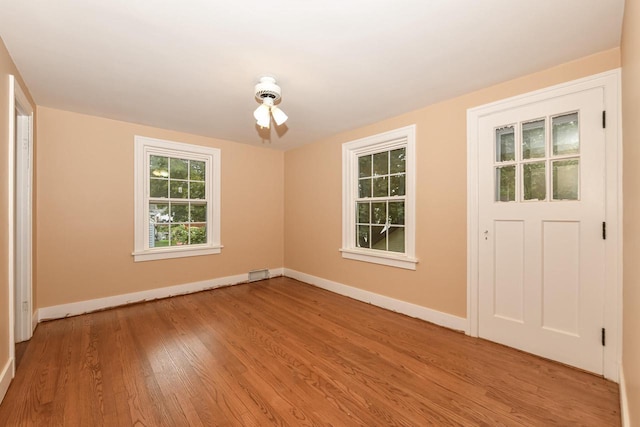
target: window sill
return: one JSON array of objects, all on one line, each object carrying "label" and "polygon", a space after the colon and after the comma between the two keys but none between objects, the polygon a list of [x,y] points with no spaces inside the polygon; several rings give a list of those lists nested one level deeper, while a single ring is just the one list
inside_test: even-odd
[{"label": "window sill", "polygon": [[187,257],[217,254],[221,253],[222,245],[212,246],[192,248],[182,248],[178,249],[174,248],[164,249],[158,249],[134,252],[132,254],[134,258],[134,262],[148,261],[166,259]]},{"label": "window sill", "polygon": [[354,249],[347,249],[343,248],[341,250],[343,258],[348,259],[384,265],[411,270],[416,270],[417,259],[415,258],[404,255],[395,255],[387,253],[373,253],[369,251]]}]

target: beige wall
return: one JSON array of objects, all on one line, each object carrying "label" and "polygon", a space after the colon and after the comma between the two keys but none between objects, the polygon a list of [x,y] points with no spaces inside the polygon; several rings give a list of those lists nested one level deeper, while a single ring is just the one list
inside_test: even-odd
[{"label": "beige wall", "polygon": [[8,161],[9,145],[13,142],[9,141],[9,110],[10,94],[9,87],[10,75],[16,76],[22,88],[33,105],[30,95],[5,47],[4,43],[0,38],[0,171],[0,374],[9,360],[10,349],[9,336],[9,286],[13,286],[8,280],[9,255],[8,250],[8,241],[9,223],[7,207],[9,203],[8,186]]},{"label": "beige wall", "polygon": [[[620,67],[619,48],[607,51],[491,87],[339,135],[286,152],[285,159],[285,267],[462,317],[466,317],[466,114],[468,108],[612,69]],[[342,259],[339,249],[341,242],[341,143],[416,123],[417,151],[416,254],[420,261],[416,271],[412,271]]]},{"label": "beige wall", "polygon": [[640,427],[640,262],[640,222],[640,171],[638,167],[640,161],[640,2],[633,0],[627,0],[625,4],[625,12],[622,41],[622,98],[624,151],[623,170],[624,202],[624,238],[623,341],[623,366],[626,383],[630,413],[631,425]]},{"label": "beige wall", "polygon": [[[245,273],[252,269],[281,267],[283,263],[283,153],[274,150],[46,108],[38,107],[39,150],[38,155],[38,211],[37,266],[39,277],[37,293],[39,308]],[[134,263],[132,255],[134,238],[134,185],[134,135],[138,135],[220,148],[222,173],[221,228],[222,254],[196,257]]]}]

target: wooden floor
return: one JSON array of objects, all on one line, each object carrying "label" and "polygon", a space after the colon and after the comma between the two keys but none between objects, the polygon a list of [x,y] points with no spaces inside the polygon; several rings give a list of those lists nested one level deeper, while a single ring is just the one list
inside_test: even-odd
[{"label": "wooden floor", "polygon": [[615,426],[620,424],[617,385],[593,375],[340,296],[289,279],[280,278],[146,303],[40,324],[23,355],[17,374],[0,408],[0,426],[30,425],[45,426],[193,426],[324,425],[343,426],[548,425]]}]

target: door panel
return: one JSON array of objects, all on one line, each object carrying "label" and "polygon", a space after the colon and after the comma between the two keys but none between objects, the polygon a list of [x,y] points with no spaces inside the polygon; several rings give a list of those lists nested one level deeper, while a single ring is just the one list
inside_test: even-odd
[{"label": "door panel", "polygon": [[499,112],[479,118],[479,223],[480,227],[479,264],[479,336],[597,373],[603,372],[603,350],[599,339],[603,321],[604,265],[604,242],[601,236],[601,224],[605,219],[605,148],[601,117],[603,106],[603,88],[596,88]]}]

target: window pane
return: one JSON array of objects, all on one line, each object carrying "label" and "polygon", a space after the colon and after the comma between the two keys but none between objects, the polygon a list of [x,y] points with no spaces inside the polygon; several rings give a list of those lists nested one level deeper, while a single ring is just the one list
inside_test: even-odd
[{"label": "window pane", "polygon": [[358,247],[365,248],[370,248],[370,236],[369,238],[370,231],[370,227],[367,225],[360,225],[358,226],[357,227],[357,231],[358,235],[357,242]]},{"label": "window pane", "polygon": [[201,161],[197,161],[191,160],[190,163],[190,180],[195,181],[205,181],[206,166],[205,162]]},{"label": "window pane", "polygon": [[553,155],[559,155],[574,154],[579,152],[579,132],[578,113],[571,114],[555,117],[553,119],[552,131],[553,143]]},{"label": "window pane", "polygon": [[170,198],[188,198],[188,183],[185,181],[175,181],[171,180],[170,183]]},{"label": "window pane", "polygon": [[400,149],[392,150],[390,153],[390,173],[400,173],[406,171],[405,159],[406,155],[406,151],[405,147]]},{"label": "window pane", "polygon": [[579,200],[579,159],[567,159],[569,160],[554,161],[552,166],[553,172],[553,200]]},{"label": "window pane", "polygon": [[189,235],[188,226],[183,224],[179,225],[175,225],[171,227],[171,236],[170,245],[175,246],[188,245]]},{"label": "window pane", "polygon": [[170,230],[168,225],[155,225],[154,228],[153,245],[150,247],[162,247],[169,246],[169,242]]},{"label": "window pane", "polygon": [[168,166],[168,158],[160,156],[155,156],[151,155],[150,158],[150,177],[165,178],[169,177]]},{"label": "window pane", "polygon": [[168,179],[153,179],[153,177],[150,181],[149,195],[153,198],[168,198]]},{"label": "window pane", "polygon": [[205,183],[203,182],[190,182],[189,186],[190,188],[190,198],[193,199],[204,199],[205,197]]},{"label": "window pane", "polygon": [[188,161],[182,159],[170,158],[170,179],[188,179]]},{"label": "window pane", "polygon": [[206,221],[206,205],[200,204],[191,204],[191,214],[190,218],[191,222],[205,223]]},{"label": "window pane", "polygon": [[357,222],[362,223],[370,223],[370,203],[366,202],[364,203],[357,203]]},{"label": "window pane", "polygon": [[176,223],[185,222],[189,222],[189,211],[188,204],[183,204],[171,203],[171,221]]},{"label": "window pane", "polygon": [[405,218],[404,217],[404,202],[389,202],[388,207],[389,213],[388,211],[389,224],[395,224],[404,225]]},{"label": "window pane", "polygon": [[375,224],[385,224],[387,220],[386,202],[380,202],[376,203],[372,203],[371,206],[372,213],[371,217],[371,222]]},{"label": "window pane", "polygon": [[405,174],[402,175],[390,176],[390,196],[405,196]]},{"label": "window pane", "polygon": [[359,197],[362,198],[366,198],[371,197],[372,191],[371,178],[368,178],[364,179],[360,179],[358,183],[359,189]]},{"label": "window pane", "polygon": [[388,234],[388,241],[389,251],[403,253],[405,252],[405,227],[390,227]]},{"label": "window pane", "polygon": [[371,248],[381,250],[387,251],[387,231],[385,226],[371,226]]},{"label": "window pane", "polygon": [[363,156],[358,158],[359,170],[359,177],[371,177],[372,157],[371,155],[366,155],[368,156]]},{"label": "window pane", "polygon": [[388,180],[388,176],[373,178],[373,197],[386,197],[389,195]]},{"label": "window pane", "polygon": [[516,171],[515,166],[496,167],[496,193],[495,200],[504,202],[511,201],[515,201],[516,189]]},{"label": "window pane", "polygon": [[545,119],[522,124],[522,155],[523,159],[541,158],[545,157]]},{"label": "window pane", "polygon": [[546,162],[542,162],[539,162],[523,164],[523,176],[524,196],[524,200],[546,200]]},{"label": "window pane", "polygon": [[387,175],[389,170],[388,168],[389,164],[389,152],[386,151],[381,153],[377,153],[373,155],[373,175],[376,176],[383,175]]},{"label": "window pane", "polygon": [[169,204],[163,204],[149,203],[149,216],[151,221],[155,223],[169,223],[170,221],[169,208]]},{"label": "window pane", "polygon": [[202,224],[203,225],[197,224],[199,225],[190,224],[190,244],[202,244],[207,243],[206,225]]},{"label": "window pane", "polygon": [[515,160],[515,135],[513,126],[510,126],[502,128],[496,130],[496,161],[499,162],[511,161]]}]

